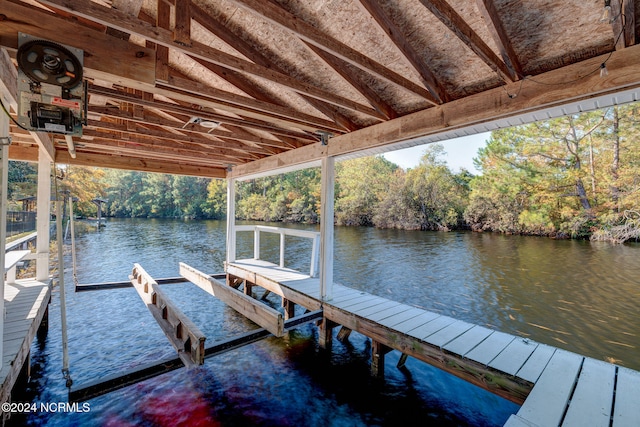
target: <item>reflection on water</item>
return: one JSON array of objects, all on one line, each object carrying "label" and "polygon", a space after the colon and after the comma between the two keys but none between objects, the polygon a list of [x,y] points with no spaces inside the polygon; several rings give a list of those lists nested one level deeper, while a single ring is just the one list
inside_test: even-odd
[{"label": "reflection on water", "polygon": [[[638,357],[640,322],[635,313],[640,303],[638,247],[472,233],[438,233],[336,227],[335,280],[345,285],[472,322],[481,324],[640,370]],[[90,401],[92,411],[82,414],[40,413],[11,417],[11,425],[152,425],[364,426],[369,425],[501,425],[518,407],[427,365],[410,359],[405,370],[395,368],[398,352],[389,353],[384,382],[369,377],[370,341],[354,333],[347,344],[335,341],[331,353],[318,349],[316,328],[307,325],[281,339],[271,338],[207,360],[203,367],[189,371],[182,369]],[[126,280],[134,262],[138,262],[155,278],[177,276],[180,260],[206,272],[222,272],[225,240],[225,223],[213,221],[111,220],[103,231],[78,236],[78,278],[81,283]],[[76,385],[174,355],[174,351],[133,288],[73,294],[69,262],[67,266],[67,295],[71,371]],[[32,349],[32,381],[13,401],[46,402],[67,401],[61,373],[61,347],[58,298],[55,290],[50,310],[50,330],[46,338],[36,341]],[[163,289],[205,333],[208,344],[256,327],[248,321],[192,284],[165,285]],[[309,269],[309,240],[287,237],[287,267]],[[262,234],[262,258],[278,261],[278,237]],[[238,238],[238,256],[252,256],[252,235],[242,232]],[[279,309],[279,302],[274,296],[270,304]]]}]

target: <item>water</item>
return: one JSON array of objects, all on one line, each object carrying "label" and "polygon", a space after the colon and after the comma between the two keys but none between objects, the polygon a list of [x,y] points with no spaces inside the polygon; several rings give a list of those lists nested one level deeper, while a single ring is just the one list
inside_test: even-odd
[{"label": "water", "polygon": [[[336,227],[335,280],[348,286],[465,320],[640,370],[638,356],[640,320],[635,314],[640,302],[640,271],[637,245],[613,246],[607,244],[473,233],[437,233]],[[519,407],[410,357],[406,369],[397,370],[398,352],[389,353],[384,381],[369,377],[370,341],[354,332],[347,343],[335,341],[330,353],[318,347],[316,329],[308,324],[282,339],[271,338],[207,360],[204,366],[187,372],[184,368],[89,401],[90,411],[83,413],[38,413],[12,417],[9,425],[94,426],[199,426],[293,426],[502,425]],[[105,230],[83,234],[77,238],[78,278],[81,283],[126,280],[134,262],[140,263],[154,278],[175,277],[181,260],[204,272],[222,272],[225,242],[225,223],[216,221],[110,220]],[[66,277],[71,373],[77,385],[176,354],[133,288],[73,294],[69,260]],[[47,336],[36,340],[32,348],[32,381],[14,398],[14,402],[66,402],[67,392],[60,372],[62,352],[58,293],[55,289],[50,309],[50,329]],[[208,344],[254,328],[248,321],[192,284],[163,285],[163,289],[205,333]],[[287,238],[288,267],[309,269],[309,241]],[[277,236],[262,235],[262,257],[275,261],[278,257]],[[252,254],[250,233],[238,236],[239,257]],[[270,301],[278,309],[277,297]]]}]

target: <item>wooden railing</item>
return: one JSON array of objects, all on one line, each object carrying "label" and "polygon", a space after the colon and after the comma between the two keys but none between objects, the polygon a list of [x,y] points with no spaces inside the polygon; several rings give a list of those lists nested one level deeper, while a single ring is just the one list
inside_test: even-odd
[{"label": "wooden railing", "polygon": [[260,259],[260,235],[262,232],[280,234],[280,245],[279,266],[285,268],[285,236],[292,236],[312,239],[312,245],[310,265],[310,277],[316,277],[318,273],[319,252],[320,242],[320,233],[311,231],[268,226],[254,225],[240,225],[234,227],[236,232],[242,232],[253,231],[254,235],[254,259]]}]

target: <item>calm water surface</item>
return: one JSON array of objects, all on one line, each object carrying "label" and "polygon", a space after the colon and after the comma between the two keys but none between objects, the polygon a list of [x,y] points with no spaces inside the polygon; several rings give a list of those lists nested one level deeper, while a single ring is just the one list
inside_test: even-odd
[{"label": "calm water surface", "polygon": [[[472,322],[640,370],[640,318],[636,315],[640,302],[640,247],[475,233],[437,233],[336,227],[335,280],[347,286]],[[335,342],[330,352],[318,349],[316,328],[307,324],[282,339],[271,338],[207,360],[203,367],[191,370],[181,369],[90,401],[90,413],[41,413],[12,417],[9,425],[94,426],[343,426],[502,425],[519,407],[411,358],[403,371],[396,368],[398,352],[389,353],[384,381],[369,377],[370,342],[362,335],[352,334],[348,343]],[[175,277],[180,260],[208,273],[221,272],[225,247],[225,223],[213,221],[110,220],[104,231],[81,234],[77,239],[78,279],[80,283],[126,280],[134,262],[140,263],[154,278]],[[77,385],[176,354],[133,288],[74,294],[69,259],[66,278],[71,374]],[[62,353],[58,291],[54,290],[48,335],[35,341],[32,350],[32,379],[13,401],[66,402],[67,392],[60,370]],[[254,328],[251,323],[192,284],[165,285],[163,289],[205,333],[208,344]],[[287,238],[287,258],[293,268],[308,269],[310,243],[303,239]],[[277,240],[263,236],[262,257],[277,260]],[[252,255],[250,233],[239,237],[239,257]],[[279,300],[273,297],[270,304],[279,309]]]}]

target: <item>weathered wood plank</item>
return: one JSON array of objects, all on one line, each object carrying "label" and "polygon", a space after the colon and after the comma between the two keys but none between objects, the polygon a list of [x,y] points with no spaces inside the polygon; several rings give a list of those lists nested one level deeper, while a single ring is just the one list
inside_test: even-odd
[{"label": "weathered wood plank", "polygon": [[537,381],[546,366],[556,350],[556,348],[543,344],[539,344],[533,353],[525,363],[521,369],[516,374],[517,376],[533,383]]},{"label": "weathered wood plank", "polygon": [[640,390],[640,372],[635,371],[622,367],[618,367],[618,372],[616,390],[616,397],[613,415],[613,426],[640,426],[640,406],[639,402]]},{"label": "weathered wood plank", "polygon": [[387,300],[383,298],[381,298],[383,302],[374,306],[366,308],[361,308],[352,311],[357,315],[363,317],[369,318],[370,315],[386,310],[390,308],[396,308],[402,306],[402,304],[398,302],[394,301]]},{"label": "weathered wood plank", "polygon": [[410,307],[410,308],[401,312],[396,313],[393,315],[380,320],[380,324],[392,328],[401,323],[416,317],[425,312],[425,310],[414,307]]},{"label": "weathered wood plank", "polygon": [[207,275],[183,263],[180,263],[180,274],[202,289],[219,299],[246,317],[278,337],[284,336],[284,320],[282,314],[270,307],[216,280],[212,279]]},{"label": "weathered wood plank", "polygon": [[504,427],[540,427],[536,425],[527,421],[513,413],[504,425]]},{"label": "weathered wood plank", "polygon": [[402,303],[398,303],[398,305],[390,307],[384,310],[378,311],[367,316],[368,319],[374,321],[379,322],[382,320],[397,314],[402,313],[406,311],[411,310],[412,307]]},{"label": "weathered wood plank", "polygon": [[469,330],[473,328],[474,325],[470,323],[458,320],[450,325],[431,335],[426,338],[426,341],[433,345],[443,348],[442,347],[446,344],[458,337]]},{"label": "weathered wood plank", "polygon": [[477,325],[472,328],[454,340],[444,345],[444,349],[452,353],[463,356],[469,352],[490,335],[493,333],[493,330]]},{"label": "weathered wood plank", "polygon": [[439,317],[430,322],[408,332],[408,334],[418,339],[423,340],[430,335],[435,333],[451,324],[457,320],[447,316],[439,316]]},{"label": "weathered wood plank", "polygon": [[615,365],[589,358],[585,358],[578,381],[565,417],[563,421],[563,425],[570,426],[580,426],[609,427],[614,392],[615,370]]},{"label": "weathered wood plank", "polygon": [[524,364],[533,353],[537,347],[538,343],[527,339],[516,338],[494,359],[490,362],[489,366],[509,374],[514,375],[522,368]]},{"label": "weathered wood plank", "polygon": [[563,350],[557,350],[524,403],[516,415],[539,426],[559,426],[566,409],[570,395],[582,365],[583,357]]},{"label": "weathered wood plank", "polygon": [[509,343],[515,339],[514,336],[497,331],[492,334],[467,354],[466,353],[465,357],[476,361],[485,365],[489,364]]},{"label": "weathered wood plank", "polygon": [[204,343],[206,339],[204,335],[196,325],[174,305],[172,301],[164,295],[159,286],[139,264],[135,264],[130,277],[133,285],[143,301],[167,337],[178,353],[186,367],[204,364]]},{"label": "weathered wood plank", "polygon": [[406,320],[394,326],[394,330],[395,329],[402,333],[408,334],[410,331],[436,319],[441,316],[439,314],[431,312],[424,312],[419,315]]}]

